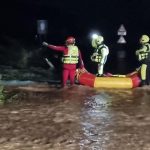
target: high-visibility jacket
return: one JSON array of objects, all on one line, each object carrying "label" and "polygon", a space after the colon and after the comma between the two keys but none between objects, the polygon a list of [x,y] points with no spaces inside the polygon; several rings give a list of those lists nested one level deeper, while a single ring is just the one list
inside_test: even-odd
[{"label": "high-visibility jacket", "polygon": [[105,63],[106,58],[109,53],[109,49],[108,48],[105,44],[101,44],[101,46],[100,44],[96,50],[95,48],[95,51],[91,57],[91,60],[95,62],[101,63]]},{"label": "high-visibility jacket", "polygon": [[[144,60],[150,59],[150,44],[148,43],[146,43],[142,45],[141,49],[137,50],[136,53],[137,56],[139,61],[143,61]],[[149,60],[149,61],[150,61],[150,60]]]},{"label": "high-visibility jacket", "polygon": [[[77,54],[77,48],[78,50],[78,60],[80,68],[84,68],[84,62],[83,62],[81,53],[77,46],[73,45],[63,46],[57,46],[49,44],[48,47],[49,48],[53,50],[63,52],[63,56],[68,56],[68,54],[70,54],[69,49],[72,49],[68,47],[73,46],[77,47],[75,48],[73,48],[73,55],[70,56],[74,57],[72,56],[75,56],[76,58]],[[63,63],[63,67],[65,68],[72,69],[72,68],[76,69],[76,64],[77,64],[75,60],[75,64],[69,63],[71,64],[65,63]],[[75,55],[74,53],[75,50]],[[72,54],[72,52],[70,53]]]},{"label": "high-visibility jacket", "polygon": [[93,62],[101,62],[101,58],[102,58],[100,54],[99,56],[99,54],[95,52],[95,53],[92,54],[91,59]]},{"label": "high-visibility jacket", "polygon": [[78,47],[73,45],[66,46],[68,47],[68,53],[63,55],[62,60],[63,63],[68,64],[77,64],[78,62],[79,56],[79,52]]}]

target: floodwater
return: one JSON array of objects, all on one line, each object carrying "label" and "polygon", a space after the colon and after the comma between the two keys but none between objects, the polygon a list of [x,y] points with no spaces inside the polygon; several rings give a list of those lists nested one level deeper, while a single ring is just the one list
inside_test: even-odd
[{"label": "floodwater", "polygon": [[125,90],[113,89],[94,89],[89,87],[78,85],[64,89],[60,89],[52,85],[46,84],[38,84],[36,85],[29,85],[14,87],[7,87],[7,93],[13,95],[7,104],[1,106],[0,111],[0,150],[150,150],[150,87]]}]

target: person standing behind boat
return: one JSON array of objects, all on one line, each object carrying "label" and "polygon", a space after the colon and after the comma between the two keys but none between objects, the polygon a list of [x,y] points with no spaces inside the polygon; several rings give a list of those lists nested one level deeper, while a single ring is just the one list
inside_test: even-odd
[{"label": "person standing behind boat", "polygon": [[138,61],[141,63],[140,74],[142,82],[141,81],[141,86],[148,85],[150,84],[150,51],[149,36],[145,35],[142,35],[139,40],[140,45],[141,45],[140,49],[136,50],[136,53],[135,53],[138,58]]},{"label": "person standing behind boat", "polygon": [[98,68],[96,76],[97,75],[99,77],[103,76],[103,72],[105,63],[106,63],[108,54],[109,54],[109,50],[108,45],[107,47],[104,43],[103,44],[104,40],[103,36],[99,36],[97,35],[93,37],[92,42],[92,44],[91,42],[93,48],[95,49],[93,55],[92,53],[91,59],[92,61],[97,63],[98,64]]},{"label": "person standing behind boat", "polygon": [[67,80],[70,79],[70,84],[73,85],[74,85],[75,79],[76,68],[78,63],[79,63],[81,69],[84,69],[84,64],[82,58],[81,53],[79,49],[75,44],[75,38],[71,36],[67,38],[65,42],[65,46],[57,46],[46,43],[48,42],[43,42],[42,44],[47,47],[53,50],[63,52],[62,62],[63,64],[63,70],[62,77],[63,75],[62,87],[65,87],[67,83]]}]

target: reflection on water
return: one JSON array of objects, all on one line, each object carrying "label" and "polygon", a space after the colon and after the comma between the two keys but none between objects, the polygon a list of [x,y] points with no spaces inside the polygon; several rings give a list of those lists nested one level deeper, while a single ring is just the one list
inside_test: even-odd
[{"label": "reflection on water", "polygon": [[107,93],[103,91],[102,93],[102,91],[98,94],[97,92],[97,94],[90,97],[85,101],[85,108],[83,112],[83,122],[81,123],[83,127],[83,131],[85,136],[85,139],[81,140],[80,146],[81,144],[81,149],[84,148],[98,150],[102,148],[102,145],[105,145],[106,141],[109,141],[109,133],[113,131],[111,130],[110,130],[104,133],[105,132],[102,132],[107,130],[105,128],[109,125],[107,124],[111,124],[111,111],[109,107],[111,102],[111,96]]},{"label": "reflection on water", "polygon": [[29,87],[19,88],[20,97],[21,99],[18,104],[9,104],[0,108],[0,145],[1,149],[6,150],[12,149],[19,150],[21,149],[26,150],[66,150],[136,150],[149,150],[150,148],[150,108],[150,90],[140,88],[128,90],[104,89],[98,89],[96,90],[88,87],[80,86],[70,87],[66,89],[58,89],[54,87],[49,88],[49,85],[39,85],[35,87]]},{"label": "reflection on water", "polygon": [[[85,106],[82,117],[82,126],[84,134],[84,138],[80,141],[80,145],[81,149],[97,150],[124,149],[129,150],[136,149],[134,150],[140,149],[138,150],[145,149],[150,149],[150,145],[146,142],[150,140],[149,139],[150,132],[148,128],[150,125],[150,114],[149,116],[150,110],[150,93],[142,90],[101,90],[96,92],[96,95],[89,97],[85,102]],[[147,131],[145,133],[143,136],[143,131]]]},{"label": "reflection on water", "polygon": [[[107,99],[109,99],[109,95],[105,94],[107,93],[103,93],[101,94],[90,97],[92,98],[87,100],[89,101],[85,102],[85,108],[87,108],[83,111],[85,111],[83,116],[86,121],[86,123],[82,123],[87,127],[87,129],[89,128],[89,124],[92,125],[90,126],[96,129],[97,126],[99,129],[102,128],[105,123],[105,122],[110,121],[111,117],[111,113],[107,104],[106,98]],[[97,129],[96,131],[98,131]]]}]

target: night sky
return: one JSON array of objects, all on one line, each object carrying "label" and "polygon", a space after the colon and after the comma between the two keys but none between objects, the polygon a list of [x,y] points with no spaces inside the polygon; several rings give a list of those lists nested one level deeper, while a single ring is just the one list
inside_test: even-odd
[{"label": "night sky", "polygon": [[[150,35],[150,0],[77,0],[73,1],[67,0],[4,0],[0,6],[0,17],[1,19],[0,24],[0,28],[1,36],[9,36],[26,40],[34,43],[37,32],[37,20],[44,19],[48,21],[48,33],[46,39],[48,42],[57,45],[63,44],[66,37],[71,35],[76,37],[77,44],[81,47],[84,54],[91,49],[90,44],[90,32],[97,31],[103,35],[105,39],[105,43],[113,50],[117,47],[117,41],[119,37],[117,34],[117,31],[121,24],[123,24],[127,31],[127,35],[125,38],[127,42],[126,46],[129,53],[133,54],[138,43],[138,40],[141,34],[146,34]],[[83,53],[83,57],[86,58],[86,57]]]},{"label": "night sky", "polygon": [[67,36],[68,35],[72,34],[78,37],[87,36],[91,30],[97,30],[100,32],[110,41],[113,36],[115,36],[120,25],[120,24],[124,24],[128,32],[128,36],[135,37],[138,35],[145,33],[149,34],[150,20],[150,14],[149,10],[150,2],[147,0],[78,0],[74,1],[66,0],[15,0],[11,1],[5,0],[1,5],[0,12],[1,22],[0,24],[2,33],[11,34],[15,36],[19,35],[26,36],[36,34],[36,20],[40,19],[44,19],[48,20],[49,28],[48,33],[54,35],[59,38],[63,34]]}]

